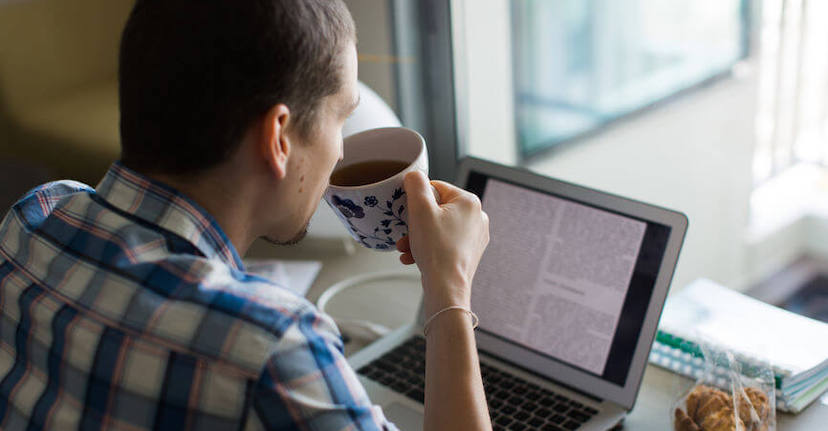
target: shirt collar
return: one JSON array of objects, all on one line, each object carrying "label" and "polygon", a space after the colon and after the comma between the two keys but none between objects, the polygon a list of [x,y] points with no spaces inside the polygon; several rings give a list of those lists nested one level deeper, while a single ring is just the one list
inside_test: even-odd
[{"label": "shirt collar", "polygon": [[203,208],[192,200],[176,190],[162,183],[155,181],[116,162],[112,164],[104,177],[96,188],[97,195],[118,209],[176,234],[193,244],[208,258],[218,258],[235,269],[243,270],[244,266],[234,246],[213,217]]}]

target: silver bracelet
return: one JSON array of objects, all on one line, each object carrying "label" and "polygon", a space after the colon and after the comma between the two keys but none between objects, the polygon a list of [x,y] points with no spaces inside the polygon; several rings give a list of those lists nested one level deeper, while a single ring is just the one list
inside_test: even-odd
[{"label": "silver bracelet", "polygon": [[466,312],[471,317],[472,321],[472,329],[477,329],[479,322],[478,316],[468,308],[460,306],[451,306],[440,310],[427,319],[424,325],[423,330],[423,335],[427,337],[429,326],[433,320],[441,314],[447,311],[454,310],[460,310]]}]

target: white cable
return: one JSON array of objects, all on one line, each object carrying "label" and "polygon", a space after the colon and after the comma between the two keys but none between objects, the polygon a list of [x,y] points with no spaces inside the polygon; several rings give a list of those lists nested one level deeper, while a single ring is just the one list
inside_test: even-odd
[{"label": "white cable", "polygon": [[[338,294],[345,290],[362,285],[368,282],[387,280],[392,280],[421,281],[418,274],[395,271],[383,271],[364,274],[347,278],[327,288],[317,300],[317,307],[321,312],[331,315],[327,312],[326,307],[331,300]],[[342,318],[337,318],[332,316],[342,332],[348,334],[353,337],[369,340],[378,338],[392,331],[383,325],[366,320]]]}]

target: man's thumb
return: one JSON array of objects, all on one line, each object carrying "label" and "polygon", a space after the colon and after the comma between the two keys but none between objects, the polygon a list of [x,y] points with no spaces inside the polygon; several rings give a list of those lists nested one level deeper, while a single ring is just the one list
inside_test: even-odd
[{"label": "man's thumb", "polygon": [[416,212],[425,209],[435,209],[438,205],[433,192],[432,187],[424,174],[418,171],[413,171],[405,175],[404,182],[404,187],[407,195],[408,205],[411,210]]}]

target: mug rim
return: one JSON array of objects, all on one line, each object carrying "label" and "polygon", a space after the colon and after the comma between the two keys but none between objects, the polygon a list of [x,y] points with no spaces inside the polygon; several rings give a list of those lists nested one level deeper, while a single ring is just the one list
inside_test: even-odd
[{"label": "mug rim", "polygon": [[426,145],[424,137],[418,131],[402,126],[393,126],[391,127],[384,127],[365,130],[346,137],[343,141],[343,146],[345,140],[365,134],[370,134],[390,130],[401,130],[413,133],[420,143],[420,148],[415,158],[402,170],[396,174],[382,180],[357,186],[341,186],[330,183],[330,176],[328,183],[328,189],[347,191],[357,191],[363,189],[371,188],[396,179],[400,176],[418,170],[415,165],[425,151]]}]

